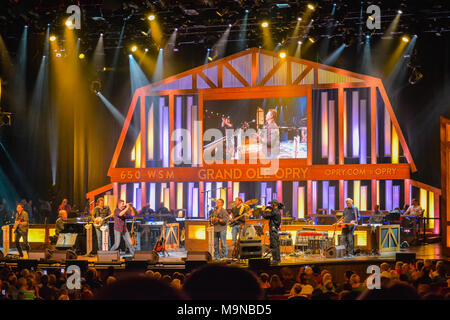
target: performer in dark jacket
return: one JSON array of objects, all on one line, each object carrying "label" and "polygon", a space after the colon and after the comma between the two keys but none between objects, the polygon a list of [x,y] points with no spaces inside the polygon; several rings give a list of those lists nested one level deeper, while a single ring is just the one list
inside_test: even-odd
[{"label": "performer in dark jacket", "polygon": [[270,247],[272,254],[272,259],[274,264],[279,264],[281,261],[280,253],[279,228],[281,224],[281,214],[280,209],[283,205],[276,200],[274,200],[268,203],[272,206],[267,208],[263,212],[263,217],[269,220],[269,227]]}]

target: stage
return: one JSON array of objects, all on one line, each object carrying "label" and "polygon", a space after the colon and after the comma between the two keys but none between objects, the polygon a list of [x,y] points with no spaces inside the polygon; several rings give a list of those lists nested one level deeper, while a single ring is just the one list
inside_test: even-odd
[{"label": "stage", "polygon": [[[383,262],[395,263],[397,253],[411,253],[416,254],[416,259],[427,260],[425,259],[436,260],[442,260],[449,261],[449,258],[444,256],[442,252],[442,248],[440,243],[434,243],[420,246],[411,247],[394,252],[388,252],[377,255],[356,255],[350,258],[328,258],[318,255],[312,255],[294,256],[287,254],[282,254],[280,264],[275,266],[271,266],[271,268],[289,267],[298,267],[306,265],[342,265],[365,264],[380,264]],[[171,269],[184,270],[187,251],[183,249],[168,249],[168,256],[160,256],[159,261],[155,264],[149,264],[149,269]],[[99,262],[96,255],[86,256],[79,255],[76,260],[81,260],[88,261],[90,267],[94,267],[98,269],[107,269],[111,267],[118,270],[122,270],[126,269],[126,262],[133,259],[129,256],[121,252],[121,256],[120,261],[114,262]],[[244,268],[248,267],[248,260],[242,260],[242,263],[233,262],[231,259],[223,259],[219,261],[211,261],[210,263],[230,264],[239,266]],[[44,268],[60,268],[66,264],[63,262],[48,263],[46,262],[39,262],[38,266]],[[9,259],[1,261],[13,267],[17,265],[17,260]],[[15,249],[11,249],[10,255],[16,255],[17,253]],[[27,256],[25,252],[25,261]]]}]

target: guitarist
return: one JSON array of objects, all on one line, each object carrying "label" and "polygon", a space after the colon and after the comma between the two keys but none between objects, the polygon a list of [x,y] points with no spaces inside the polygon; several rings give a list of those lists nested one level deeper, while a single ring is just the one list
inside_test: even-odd
[{"label": "guitarist", "polygon": [[233,218],[231,222],[230,221],[230,225],[232,229],[232,242],[234,247],[236,245],[237,237],[239,230],[241,230],[240,235],[242,237],[244,232],[243,227],[248,211],[248,207],[245,206],[241,197],[236,197],[235,200],[235,206],[231,209]]},{"label": "guitarist", "polygon": [[28,237],[29,221],[28,214],[23,208],[23,204],[19,203],[16,208],[17,211],[15,219],[14,227],[15,231],[14,230],[15,236],[15,244],[21,258],[23,257],[22,248],[20,242],[20,238],[22,238],[27,254],[30,250],[30,247],[28,243]]},{"label": "guitarist", "polygon": [[104,199],[101,197],[97,199],[97,206],[94,208],[93,215],[94,220],[101,220],[97,218],[101,218],[102,222],[101,224],[95,227],[96,234],[98,243],[98,250],[102,250],[102,233],[100,229],[100,227],[106,224],[106,220],[112,217],[113,215],[111,212],[110,208],[104,204]]},{"label": "guitarist", "polygon": [[220,261],[219,242],[220,242],[222,258],[226,259],[228,256],[228,251],[226,243],[226,237],[228,217],[227,211],[223,207],[224,203],[223,199],[218,199],[216,203],[217,206],[215,207],[210,216],[210,222],[214,227],[214,258]]},{"label": "guitarist", "polygon": [[123,237],[124,241],[132,256],[134,256],[135,249],[132,244],[130,234],[127,228],[126,223],[126,219],[130,217],[135,217],[135,211],[131,204],[125,204],[125,200],[119,200],[118,206],[114,212],[114,236],[115,242],[113,246],[111,247],[111,251],[117,250],[119,248],[120,242],[121,237]]},{"label": "guitarist", "polygon": [[342,229],[342,242],[345,247],[346,251],[346,255],[351,257],[354,253],[354,243],[353,234],[360,217],[359,211],[357,207],[353,206],[353,201],[350,197],[345,200],[347,206],[344,210],[342,219],[342,223],[349,225]]}]

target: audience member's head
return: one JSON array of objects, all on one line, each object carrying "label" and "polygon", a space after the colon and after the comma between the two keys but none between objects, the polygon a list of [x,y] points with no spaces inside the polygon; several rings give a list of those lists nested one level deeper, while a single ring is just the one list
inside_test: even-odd
[{"label": "audience member's head", "polygon": [[184,291],[191,299],[198,300],[254,300],[263,298],[263,292],[259,284],[257,277],[251,272],[238,267],[226,266],[207,265],[194,271],[186,281],[183,287]]},{"label": "audience member's head", "polygon": [[96,298],[99,300],[179,300],[183,298],[182,294],[162,281],[153,279],[143,276],[136,276],[132,277],[121,279],[114,282],[110,285],[105,287],[101,290]]}]

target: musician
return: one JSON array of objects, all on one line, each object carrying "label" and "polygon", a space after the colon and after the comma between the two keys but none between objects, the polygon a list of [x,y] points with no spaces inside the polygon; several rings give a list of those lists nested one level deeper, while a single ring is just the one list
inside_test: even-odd
[{"label": "musician", "polygon": [[269,219],[269,227],[270,247],[272,254],[272,263],[277,264],[281,263],[280,250],[279,229],[281,224],[281,214],[280,209],[283,205],[276,200],[273,200],[269,202],[271,206],[263,210],[263,215],[264,219]]},{"label": "musician", "polygon": [[159,209],[155,212],[158,214],[167,214],[171,212],[169,210],[166,206],[165,208],[164,202],[161,202],[160,205]]},{"label": "musician", "polygon": [[342,220],[341,218],[341,223],[348,224],[348,226],[342,229],[342,243],[345,247],[346,251],[346,255],[351,256],[354,254],[354,241],[353,237],[354,231],[358,222],[360,218],[360,214],[358,208],[353,205],[353,201],[350,197],[345,200],[347,206],[344,210]]},{"label": "musician", "polygon": [[98,246],[98,250],[102,250],[102,233],[100,228],[107,223],[107,219],[108,219],[113,216],[109,207],[104,205],[104,200],[101,196],[97,201],[97,205],[94,209],[93,214],[94,220],[100,218],[103,220],[100,224],[99,226],[95,227],[95,230],[97,238]]},{"label": "musician", "polygon": [[67,221],[68,214],[66,210],[60,210],[58,214],[58,219],[56,220],[55,227],[55,234],[56,238],[58,237],[60,233],[64,230],[64,226],[66,219]]},{"label": "musician", "polygon": [[405,216],[420,217],[423,215],[423,210],[421,206],[418,203],[416,199],[412,199],[412,205],[408,208],[404,214]]},{"label": "musician", "polygon": [[241,231],[240,236],[243,236],[244,231],[243,227],[245,220],[246,216],[245,215],[248,211],[248,207],[244,205],[243,201],[241,197],[236,197],[235,200],[235,206],[231,209],[233,218],[233,222],[229,223],[232,228],[232,242],[234,247],[235,245],[237,240],[237,236],[239,232],[240,229]]},{"label": "musician", "polygon": [[[228,219],[227,211],[223,207],[224,203],[224,199],[218,199],[216,203],[217,206],[215,207],[210,216],[210,222],[214,227],[214,259],[220,260],[222,254],[222,258],[228,258],[228,251],[226,243],[226,235]],[[221,252],[221,256],[219,250],[219,243],[220,241]]]},{"label": "musician", "polygon": [[277,158],[279,154],[279,130],[278,126],[275,121],[277,116],[277,111],[274,109],[269,109],[266,115],[266,123],[264,127],[265,135],[258,134],[261,143],[267,146],[267,151],[266,158]]},{"label": "musician", "polygon": [[58,211],[58,212],[62,210],[65,210],[67,214],[71,212],[72,208],[71,207],[68,203],[68,199],[64,198],[59,206]]},{"label": "musician", "polygon": [[135,249],[132,244],[130,234],[127,228],[126,221],[127,218],[135,216],[135,211],[131,204],[125,204],[125,200],[119,200],[118,206],[114,212],[114,240],[115,238],[114,244],[111,248],[111,251],[117,250],[119,248],[120,242],[122,236],[128,249],[133,257],[134,255]]},{"label": "musician", "polygon": [[15,244],[21,258],[23,257],[22,248],[20,242],[21,237],[23,239],[24,247],[28,254],[30,250],[30,247],[28,243],[28,238],[29,220],[28,213],[24,210],[23,205],[19,203],[16,208],[17,212],[15,216],[15,222],[14,226],[15,230],[14,232],[15,236]]}]

